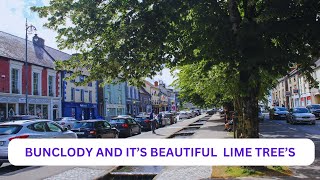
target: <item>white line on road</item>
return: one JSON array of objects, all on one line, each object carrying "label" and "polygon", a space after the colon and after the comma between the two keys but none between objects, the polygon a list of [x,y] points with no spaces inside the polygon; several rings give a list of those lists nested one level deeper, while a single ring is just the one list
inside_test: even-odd
[{"label": "white line on road", "polygon": [[296,131],[296,128],[293,128],[289,127],[289,129]]}]

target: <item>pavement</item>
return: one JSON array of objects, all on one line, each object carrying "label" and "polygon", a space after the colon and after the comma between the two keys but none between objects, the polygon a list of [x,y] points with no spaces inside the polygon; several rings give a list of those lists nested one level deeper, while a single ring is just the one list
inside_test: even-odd
[{"label": "pavement", "polygon": [[[295,125],[287,124],[285,120],[275,120],[269,121],[267,114],[264,121],[260,123],[260,138],[308,138],[312,140],[315,144],[316,148],[316,155],[315,160],[313,164],[309,166],[293,166],[289,167],[293,174],[292,176],[288,177],[283,176],[279,177],[250,177],[232,178],[235,179],[255,180],[262,179],[260,180],[271,179],[306,179],[310,180],[315,179],[320,179],[320,120],[318,120],[316,125]],[[171,166],[165,168],[161,173],[157,175],[154,179],[159,180],[178,180],[182,179],[186,180],[207,179],[211,179],[212,166]],[[219,115],[216,114],[211,117],[208,122],[201,127],[191,138],[233,138],[233,134],[223,131],[224,127],[224,120],[221,119]]]},{"label": "pavement", "polygon": [[[211,177],[212,170],[212,166],[170,166],[165,168],[164,169],[164,170],[153,179],[158,180],[182,180],[180,179],[188,180],[203,179],[207,179]],[[228,135],[231,133],[224,131],[224,120],[222,120],[218,114],[215,114],[199,129],[189,138],[197,139],[214,138],[218,139],[225,138],[232,138],[232,136]]]}]

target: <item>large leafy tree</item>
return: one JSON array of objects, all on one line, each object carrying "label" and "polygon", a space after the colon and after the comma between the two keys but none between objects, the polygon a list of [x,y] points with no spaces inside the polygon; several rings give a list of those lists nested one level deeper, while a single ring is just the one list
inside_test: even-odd
[{"label": "large leafy tree", "polygon": [[288,70],[288,65],[298,63],[303,71],[309,71],[315,57],[319,55],[320,44],[319,37],[320,27],[319,22],[320,2],[316,0],[164,0],[98,0],[94,1],[80,0],[51,0],[49,6],[43,7],[32,7],[34,11],[39,12],[40,17],[48,18],[46,26],[58,32],[59,48],[75,48],[81,53],[69,61],[57,64],[61,67],[72,70],[80,71],[84,69],[89,69],[90,75],[87,81],[99,79],[109,81],[116,78],[120,80],[128,80],[134,82],[142,77],[155,75],[155,73],[163,68],[164,64],[171,66],[191,64],[205,59],[207,68],[220,63],[227,63],[230,69],[235,69],[239,72],[238,81],[238,103],[241,108],[240,117],[243,137],[258,137],[258,97],[262,87],[261,73],[265,73],[271,76],[285,75]]}]

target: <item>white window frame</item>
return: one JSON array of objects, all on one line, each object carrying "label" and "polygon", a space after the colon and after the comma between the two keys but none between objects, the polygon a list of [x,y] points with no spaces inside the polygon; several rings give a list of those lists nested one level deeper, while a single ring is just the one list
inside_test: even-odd
[{"label": "white window frame", "polygon": [[10,63],[10,92],[12,95],[12,69],[17,69],[18,71],[18,83],[19,93],[17,94],[22,94],[22,71],[23,63],[19,62],[18,62],[11,60]]},{"label": "white window frame", "polygon": [[39,81],[38,86],[39,94],[36,96],[42,96],[42,72],[43,68],[42,67],[32,66],[31,82],[32,88],[31,87],[32,95],[33,95],[34,90],[33,85],[34,81],[33,83],[34,78],[33,77],[34,73],[38,73],[39,75],[39,79],[38,79]]},{"label": "white window frame", "polygon": [[52,87],[53,91],[53,97],[57,96],[56,95],[56,72],[54,70],[48,69],[47,80],[47,96],[50,96],[49,91],[49,76],[52,76],[53,78],[53,89]]}]

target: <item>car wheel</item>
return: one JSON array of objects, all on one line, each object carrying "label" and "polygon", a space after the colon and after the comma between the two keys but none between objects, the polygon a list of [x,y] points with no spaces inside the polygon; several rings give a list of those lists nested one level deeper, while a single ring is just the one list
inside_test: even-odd
[{"label": "car wheel", "polygon": [[71,128],[71,126],[69,125],[67,127],[69,131]]},{"label": "car wheel", "polygon": [[0,167],[1,167],[3,163],[0,163]]},{"label": "car wheel", "polygon": [[98,138],[103,138],[100,136],[100,135],[96,137]]},{"label": "car wheel", "polygon": [[139,134],[141,134],[141,130],[142,131],[140,126],[138,133]]}]

